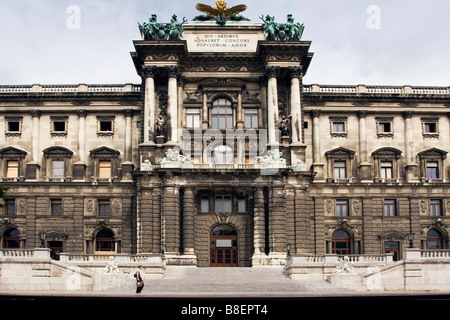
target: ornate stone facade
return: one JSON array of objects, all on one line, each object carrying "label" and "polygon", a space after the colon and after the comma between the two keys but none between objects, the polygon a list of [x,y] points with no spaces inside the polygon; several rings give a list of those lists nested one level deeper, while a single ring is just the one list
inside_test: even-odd
[{"label": "ornate stone facade", "polygon": [[381,254],[392,252],[400,260],[409,244],[408,234],[415,233],[413,245],[425,248],[449,248],[449,228],[447,220],[450,209],[449,163],[446,155],[450,149],[448,108],[450,101],[449,88],[303,85],[303,80],[313,56],[309,42],[300,40],[301,35],[267,38],[268,27],[242,19],[218,23],[213,20],[178,23],[175,19],[177,35],[171,38],[167,32],[161,40],[151,38],[147,26],[143,40],[134,41],[133,61],[143,83],[137,85],[0,86],[0,186],[11,186],[0,212],[3,222],[0,228],[3,247],[35,248],[41,245],[50,248],[56,260],[61,252],[72,254],[162,253],[169,264],[208,266],[248,266],[285,264],[287,243],[292,254]]}]

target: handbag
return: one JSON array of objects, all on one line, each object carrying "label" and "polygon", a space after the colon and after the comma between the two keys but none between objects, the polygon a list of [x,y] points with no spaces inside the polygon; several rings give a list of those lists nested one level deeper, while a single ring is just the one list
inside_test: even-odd
[{"label": "handbag", "polygon": [[143,281],[137,281],[136,284],[137,287],[143,287],[144,284]]}]

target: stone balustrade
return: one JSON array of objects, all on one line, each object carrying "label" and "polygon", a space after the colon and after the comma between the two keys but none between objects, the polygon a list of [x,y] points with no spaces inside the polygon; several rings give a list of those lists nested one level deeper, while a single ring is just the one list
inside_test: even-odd
[{"label": "stone balustrade", "polygon": [[6,85],[0,86],[0,94],[5,93],[64,93],[87,92],[140,92],[142,86],[135,84],[94,84],[54,85],[42,85],[36,84],[34,85]]},{"label": "stone balustrade", "polygon": [[323,85],[313,84],[303,86],[303,92],[320,93],[332,93],[359,94],[363,93],[376,94],[410,94],[433,95],[443,95],[450,94],[450,87],[424,87],[402,86],[382,86],[360,85],[348,86],[350,85]]}]

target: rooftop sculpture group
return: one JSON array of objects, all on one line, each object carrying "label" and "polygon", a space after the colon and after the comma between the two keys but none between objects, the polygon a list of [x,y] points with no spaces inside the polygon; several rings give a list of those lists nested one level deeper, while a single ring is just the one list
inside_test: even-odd
[{"label": "rooftop sculpture group", "polygon": [[259,17],[264,21],[264,33],[266,40],[271,41],[300,41],[304,30],[304,24],[294,23],[294,19],[291,14],[288,14],[287,23],[279,23],[275,22],[275,17],[267,15],[265,18],[263,16]]},{"label": "rooftop sculpture group", "polygon": [[141,35],[144,40],[156,41],[165,40],[181,40],[184,31],[183,24],[186,20],[183,17],[183,23],[180,23],[177,20],[177,16],[173,15],[170,23],[168,24],[158,23],[156,14],[152,14],[151,18],[150,18],[148,23],[144,22],[143,24],[139,24],[139,28],[141,32]]},{"label": "rooftop sculpture group", "polygon": [[[173,15],[170,24],[157,23],[157,15],[153,14],[148,21],[138,25],[144,40],[155,41],[167,40],[171,41],[182,40],[184,28],[183,24],[187,22],[185,17],[181,23],[177,20],[177,15]],[[304,30],[304,24],[294,23],[294,19],[290,13],[287,18],[287,23],[277,23],[273,16],[268,15],[259,17],[263,20],[264,35],[266,40],[271,41],[300,41]],[[192,20],[197,21],[207,21],[216,19],[217,25],[224,26],[228,19],[234,21],[249,20],[239,14],[247,9],[247,6],[242,4],[228,8],[227,3],[223,0],[218,0],[215,7],[199,3],[196,5],[196,9],[206,14],[197,16]]]}]

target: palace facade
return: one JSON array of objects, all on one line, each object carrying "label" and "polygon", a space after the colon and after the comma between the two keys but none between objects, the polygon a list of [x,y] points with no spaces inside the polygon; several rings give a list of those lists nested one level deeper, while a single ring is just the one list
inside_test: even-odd
[{"label": "palace facade", "polygon": [[269,16],[260,24],[238,16],[224,20],[201,16],[187,23],[178,23],[175,15],[169,24],[158,23],[155,16],[141,26],[142,40],[134,41],[135,52],[130,55],[143,83],[110,85],[29,85],[0,87],[0,186],[9,187],[0,212],[1,219],[0,232],[2,248],[50,248],[54,260],[61,254],[163,254],[168,264],[206,266],[283,265],[288,250],[291,254],[375,254],[394,253],[394,259],[401,259],[409,245],[426,249],[449,248],[450,186],[450,165],[447,155],[450,149],[450,87],[372,86],[364,85],[330,86],[302,83],[313,57],[310,48],[311,42],[301,40],[302,27],[289,15],[286,23],[277,23]]}]

